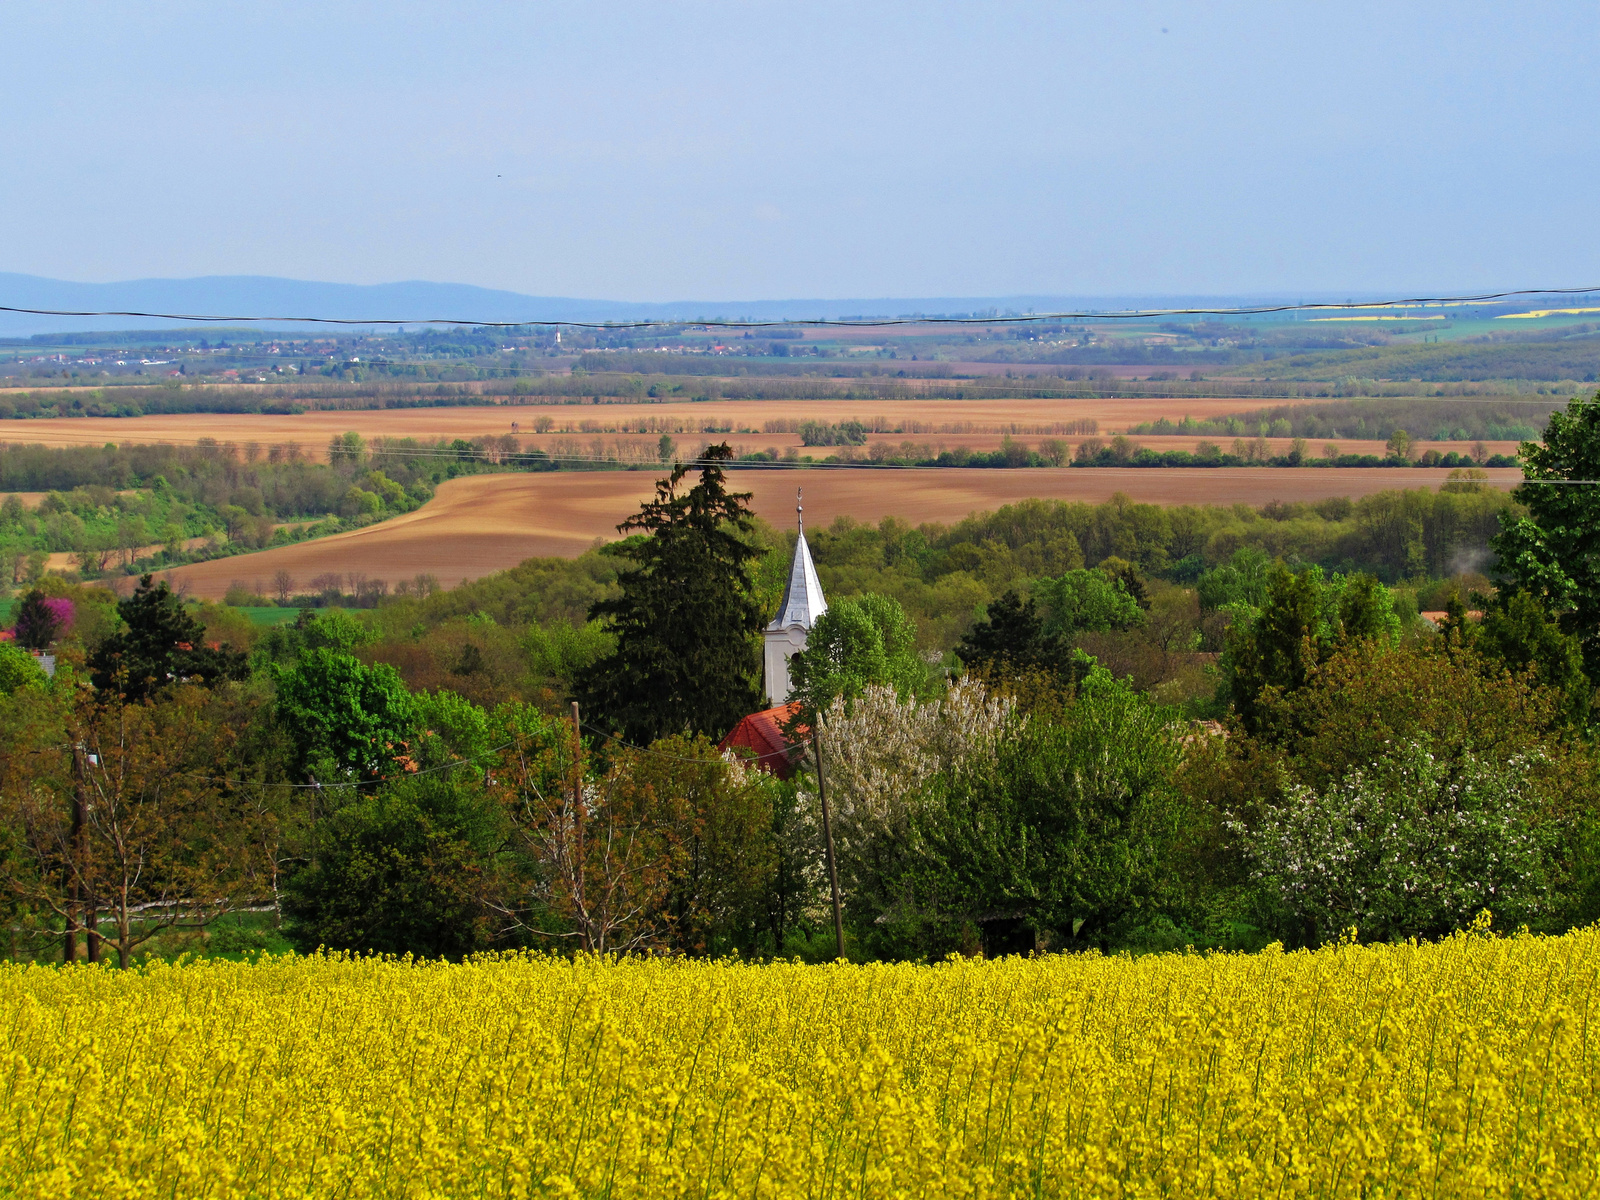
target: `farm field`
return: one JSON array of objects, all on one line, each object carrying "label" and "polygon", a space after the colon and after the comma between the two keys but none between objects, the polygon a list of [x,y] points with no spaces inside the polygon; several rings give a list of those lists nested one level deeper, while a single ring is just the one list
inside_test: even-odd
[{"label": "farm field", "polygon": [[[46,557],[45,568],[49,571],[63,572],[76,568],[78,564],[78,554],[74,552],[53,552]],[[152,554],[161,549],[160,543],[131,548],[129,552],[134,559]],[[182,540],[182,548],[193,551],[211,539],[202,537],[195,537]]]},{"label": "farm field", "polygon": [[203,437],[245,445],[296,442],[309,452],[322,452],[331,437],[353,429],[364,437],[467,438],[511,433],[515,421],[519,436],[532,434],[537,417],[549,416],[557,429],[580,433],[652,420],[678,422],[697,431],[708,425],[759,430],[771,420],[870,420],[881,415],[891,427],[914,421],[933,428],[970,422],[973,432],[1000,432],[1011,425],[1040,426],[1085,419],[1097,420],[1103,434],[1145,421],[1219,416],[1261,407],[1257,399],[1045,399],[949,400],[910,398],[901,400],[794,400],[579,404],[564,403],[321,411],[293,415],[247,414],[187,414],[118,418],[57,418],[0,420],[0,440],[61,446],[130,442],[192,443]]},{"label": "farm field", "polygon": [[[968,433],[900,434],[896,433],[870,434],[865,444],[853,447],[804,446],[798,434],[685,434],[675,437],[680,453],[693,454],[702,442],[728,441],[738,456],[775,448],[819,459],[853,452],[857,460],[870,457],[879,444],[887,445],[893,455],[908,443],[915,455],[960,447],[983,452],[998,450],[1010,435],[994,432]],[[517,435],[524,448],[538,448],[561,456],[613,454],[625,461],[656,457],[657,438],[630,434],[554,433],[542,435]],[[1158,451],[1193,451],[1206,440],[1230,452],[1233,439],[1224,435],[1132,435],[1136,445]],[[1343,454],[1387,456],[1385,440],[1340,438],[1335,443]],[[1413,446],[1413,455],[1428,450],[1471,454],[1478,443],[1471,441],[1427,441]],[[1019,434],[1011,439],[1030,449],[1038,449],[1040,443],[1055,435],[1073,449],[1090,435],[1063,435]],[[1513,441],[1483,441],[1487,454],[1515,454],[1519,443]],[[1293,438],[1266,438],[1269,457],[1289,454]],[[1320,457],[1327,440],[1308,442],[1308,452],[1313,459]],[[1105,444],[1113,434],[1103,432],[1093,435]]]},{"label": "farm field", "polygon": [[335,956],[146,965],[132,970],[0,966],[10,1080],[0,1107],[16,1135],[0,1141],[0,1193],[59,1197],[206,1196],[766,1197],[1043,1196],[1498,1196],[1587,1197],[1600,1185],[1594,1130],[1600,1120],[1600,1042],[1586,1034],[1600,970],[1600,930],[1497,939],[1475,929],[1435,944],[1329,945],[1318,951],[1245,955],[1053,956],[870,966],[508,956],[460,964]]},{"label": "farm field", "polygon": [[[446,587],[504,569],[532,556],[576,556],[599,539],[616,539],[616,526],[652,494],[659,471],[471,475],[442,483],[433,499],[416,511],[364,528],[290,546],[177,568],[168,576],[200,597],[220,598],[233,581],[265,587],[280,568],[302,585],[323,572],[395,581],[430,572]],[[779,528],[794,521],[795,488],[804,487],[806,516],[814,526],[846,515],[868,523],[892,515],[912,523],[949,522],[1031,496],[1101,503],[1120,491],[1144,503],[1264,504],[1272,500],[1310,500],[1440,484],[1447,472],[1426,468],[963,469],[884,470],[841,468],[805,470],[729,470],[730,487],[752,493],[755,512]],[[1509,489],[1522,479],[1520,469],[1490,470],[1494,485]]]}]

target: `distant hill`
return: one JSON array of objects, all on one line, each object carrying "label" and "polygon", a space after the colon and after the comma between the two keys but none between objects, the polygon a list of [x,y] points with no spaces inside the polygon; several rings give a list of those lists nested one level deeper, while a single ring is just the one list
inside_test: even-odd
[{"label": "distant hill", "polygon": [[[81,311],[167,312],[200,316],[255,317],[319,316],[350,319],[385,318],[421,324],[431,318],[497,322],[741,319],[761,320],[859,316],[974,315],[1161,306],[1228,306],[1261,299],[1233,297],[1085,297],[1045,296],[682,301],[651,303],[534,296],[467,285],[415,281],[373,285],[338,284],[257,276],[212,276],[189,279],[150,279],[108,283],[71,282],[0,272],[0,305],[22,308]],[[19,337],[41,333],[162,327],[163,322],[125,317],[70,318],[0,312],[0,337]],[[315,326],[284,325],[306,330]]]},{"label": "distant hill", "polygon": [[[99,284],[60,281],[25,275],[0,273],[0,304],[10,307],[82,311],[168,312],[202,316],[265,317],[316,316],[353,319],[390,318],[417,321],[430,317],[493,321],[622,319],[634,306],[607,302],[532,296],[465,285],[407,282],[366,286],[302,281],[260,276],[216,276],[187,279],[151,279]],[[162,327],[193,324],[118,317],[76,318],[0,313],[0,335],[14,337],[46,332]],[[284,328],[312,328],[304,325],[288,325]]]}]

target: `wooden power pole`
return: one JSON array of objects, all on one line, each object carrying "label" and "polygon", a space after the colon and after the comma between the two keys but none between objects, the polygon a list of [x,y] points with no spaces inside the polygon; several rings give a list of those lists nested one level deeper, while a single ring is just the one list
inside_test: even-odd
[{"label": "wooden power pole", "polygon": [[578,701],[571,701],[571,714],[573,733],[572,835],[572,880],[576,912],[581,916],[585,949],[594,950],[592,928],[589,922],[585,894],[585,879],[586,863],[584,843],[583,778],[580,713]]},{"label": "wooden power pole", "polygon": [[829,874],[836,939],[837,958],[842,961],[846,958],[844,933],[842,925],[842,910],[829,806],[827,802],[821,737],[819,732],[814,732],[812,739],[813,748],[817,759],[819,795],[821,808],[827,865]]},{"label": "wooden power pole", "polygon": [[[74,897],[86,901],[87,914],[81,918],[86,932],[87,958],[92,964],[101,962],[101,941],[97,902],[92,877],[87,864],[87,843],[88,785],[86,760],[90,757],[83,745],[79,743],[73,750],[74,772],[73,853],[75,862],[74,873]],[[85,887],[85,875],[90,876]]]}]

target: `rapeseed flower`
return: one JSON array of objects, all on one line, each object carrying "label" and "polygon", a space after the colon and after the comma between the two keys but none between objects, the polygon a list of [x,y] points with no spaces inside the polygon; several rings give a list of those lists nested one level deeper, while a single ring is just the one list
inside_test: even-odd
[{"label": "rapeseed flower", "polygon": [[1600,931],[1496,939],[1481,927],[1435,944],[1331,945],[1314,952],[1130,957],[1072,956],[867,967],[500,955],[458,964],[331,955],[103,968],[1,967],[0,1195],[99,1197],[793,1197],[1588,1196],[1600,1189],[1600,1037],[1590,1031],[1600,993]]}]

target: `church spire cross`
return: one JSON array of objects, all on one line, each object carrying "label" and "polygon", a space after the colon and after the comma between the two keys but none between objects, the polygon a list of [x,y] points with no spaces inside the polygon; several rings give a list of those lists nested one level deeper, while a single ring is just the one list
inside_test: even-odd
[{"label": "church spire cross", "polygon": [[797,505],[796,510],[798,517],[798,532],[802,537],[804,532],[803,525],[803,489],[797,486]]}]

